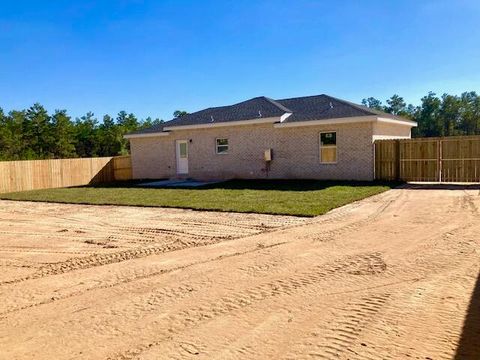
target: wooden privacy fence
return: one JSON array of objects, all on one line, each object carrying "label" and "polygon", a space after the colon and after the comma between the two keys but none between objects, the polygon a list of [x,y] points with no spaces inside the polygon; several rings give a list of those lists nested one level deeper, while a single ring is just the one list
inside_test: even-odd
[{"label": "wooden privacy fence", "polygon": [[17,161],[4,161],[0,162],[0,193],[62,187],[78,186],[98,183],[109,182],[116,180],[127,180],[132,178],[130,157],[128,156],[115,158],[110,157],[67,159],[35,160]]},{"label": "wooden privacy fence", "polygon": [[118,156],[113,158],[114,178],[116,180],[128,180],[132,179],[132,168],[131,157],[129,156]]},{"label": "wooden privacy fence", "polygon": [[461,136],[457,137],[403,139],[399,140],[379,140],[375,142],[375,179],[384,180],[422,181],[433,182],[480,182],[480,136]]}]

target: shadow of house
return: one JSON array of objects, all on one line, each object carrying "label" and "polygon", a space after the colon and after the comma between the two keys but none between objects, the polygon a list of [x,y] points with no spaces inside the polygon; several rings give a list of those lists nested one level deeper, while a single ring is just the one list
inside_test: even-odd
[{"label": "shadow of house", "polygon": [[480,275],[479,273],[474,289],[464,323],[462,333],[456,353],[455,360],[469,360],[480,359]]},{"label": "shadow of house", "polygon": [[[199,191],[216,189],[223,190],[262,190],[266,191],[270,190],[275,191],[299,191],[299,192],[323,190],[330,187],[336,187],[341,186],[350,187],[387,186],[391,188],[396,187],[403,183],[397,182],[367,181],[346,181],[310,180],[266,180],[262,179],[254,180],[235,179],[226,181],[208,184],[190,189]],[[106,183],[98,182],[90,186],[98,188],[109,187],[120,187],[125,188],[129,187],[136,188],[141,188],[143,183],[150,183],[155,180],[139,180],[123,181]],[[172,190],[175,186],[164,187]],[[144,187],[152,189],[149,185]],[[182,189],[181,185],[179,188]]]}]

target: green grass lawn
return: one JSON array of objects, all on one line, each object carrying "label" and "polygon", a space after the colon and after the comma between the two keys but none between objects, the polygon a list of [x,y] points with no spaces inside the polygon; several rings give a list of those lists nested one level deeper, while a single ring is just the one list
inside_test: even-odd
[{"label": "green grass lawn", "polygon": [[399,184],[392,183],[300,180],[233,180],[194,189],[166,188],[157,189],[137,187],[141,182],[125,182],[91,186],[40,190],[0,194],[0,199],[84,204],[145,206],[186,208],[193,209],[292,215],[301,216],[314,216],[323,214],[334,208],[383,192]]}]

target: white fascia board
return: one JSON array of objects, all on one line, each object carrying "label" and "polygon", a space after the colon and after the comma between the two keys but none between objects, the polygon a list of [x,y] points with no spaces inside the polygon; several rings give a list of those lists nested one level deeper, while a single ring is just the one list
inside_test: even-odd
[{"label": "white fascia board", "polygon": [[247,120],[224,122],[216,122],[205,124],[192,125],[174,126],[167,126],[162,129],[168,131],[200,129],[206,129],[218,127],[238,126],[245,125],[250,125],[270,123],[274,123],[279,121],[281,117],[271,117],[267,118],[260,118]]},{"label": "white fascia board", "polygon": [[412,136],[407,136],[389,135],[373,135],[372,137],[373,141],[380,140],[400,139],[410,139],[411,137]]},{"label": "white fascia board", "polygon": [[304,121],[285,123],[278,123],[274,124],[274,128],[286,128],[291,127],[310,126],[325,125],[344,124],[351,123],[374,122],[382,122],[405,126],[413,127],[417,126],[417,123],[413,121],[391,119],[374,116],[361,116],[357,117],[352,117],[331,119],[319,120]]},{"label": "white fascia board", "polygon": [[375,122],[378,118],[375,116],[363,116],[359,117],[353,117],[330,119],[320,120],[302,121],[287,123],[280,123],[274,124],[274,128],[284,128],[306,126],[331,125],[336,124],[357,123],[364,122]]},{"label": "white fascia board", "polygon": [[169,132],[156,132],[152,133],[147,133],[133,134],[129,134],[122,136],[126,139],[141,138],[155,137],[164,136],[168,136],[169,134]]},{"label": "white fascia board", "polygon": [[280,118],[280,123],[283,123],[286,119],[292,115],[292,113],[287,113],[283,114]]},{"label": "white fascia board", "polygon": [[406,126],[415,127],[418,125],[417,122],[406,120],[399,120],[386,118],[378,117],[378,122],[390,123],[393,124]]}]

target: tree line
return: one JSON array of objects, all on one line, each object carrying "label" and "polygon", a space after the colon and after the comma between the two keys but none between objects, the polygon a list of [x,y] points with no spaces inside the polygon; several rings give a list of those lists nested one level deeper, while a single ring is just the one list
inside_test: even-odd
[{"label": "tree line", "polygon": [[[12,110],[6,114],[0,107],[0,160],[26,160],[58,158],[94,157],[123,155],[129,153],[129,142],[122,137],[127,133],[150,127],[164,122],[160,119],[148,117],[142,120],[138,119],[134,114],[120,111],[115,118],[105,114],[100,122],[91,111],[73,120],[66,110],[55,110],[53,114],[49,114],[43,106],[37,103],[27,109],[23,110]],[[174,114],[175,118],[187,112],[177,110]]]},{"label": "tree line", "polygon": [[420,105],[416,106],[409,104],[407,105],[403,98],[398,95],[394,95],[387,100],[385,105],[377,98],[370,97],[362,100],[362,104],[369,107],[416,121],[418,126],[412,129],[412,137],[436,137],[445,136],[476,135],[480,135],[480,97],[475,91],[461,93],[461,96],[455,95],[445,94],[438,96],[433,92],[429,92],[426,96],[422,97]]},{"label": "tree line", "polygon": [[[115,118],[105,114],[100,122],[91,111],[79,118],[72,119],[65,110],[56,110],[50,115],[43,106],[37,103],[25,110],[12,110],[6,114],[0,107],[0,160],[40,159],[109,156],[129,154],[129,142],[122,137],[127,133],[162,123],[164,120],[148,118],[140,120],[133,114],[121,110]],[[385,104],[373,97],[363,99],[362,104],[369,107],[416,121],[419,127],[413,129],[413,137],[422,137],[464,135],[480,135],[480,96],[475,92],[465,92],[458,96],[446,94],[439,96],[430,91],[421,101],[420,105],[407,104],[401,96],[395,95],[386,100]],[[182,116],[188,112],[178,110],[174,112],[174,117]]]}]

